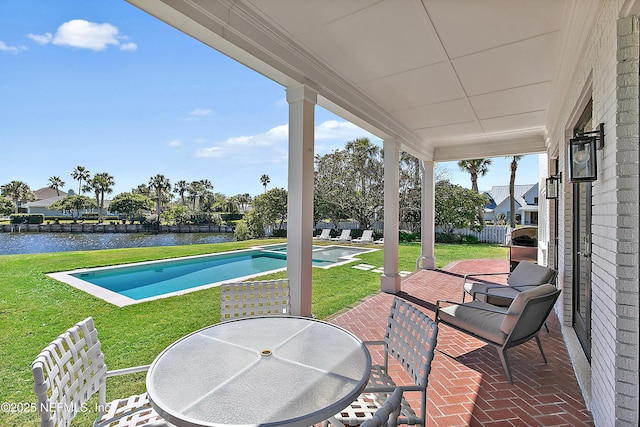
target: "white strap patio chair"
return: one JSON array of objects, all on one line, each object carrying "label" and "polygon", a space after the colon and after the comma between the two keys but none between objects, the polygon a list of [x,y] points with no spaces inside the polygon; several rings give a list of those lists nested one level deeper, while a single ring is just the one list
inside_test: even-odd
[{"label": "white strap patio chair", "polygon": [[291,313],[289,286],[288,279],[227,283],[221,284],[221,309],[220,320],[223,321],[241,317],[283,314],[287,315]]},{"label": "white strap patio chair", "polygon": [[[426,403],[428,380],[437,340],[438,325],[424,313],[412,305],[395,296],[391,307],[384,339],[380,341],[366,341],[366,345],[380,345],[384,347],[384,359],[382,365],[373,365],[371,371],[369,382],[363,393],[350,405],[335,416],[338,421],[349,426],[359,425],[373,418],[377,410],[383,406],[385,401],[398,387],[402,389],[404,394],[401,398],[400,414],[397,418],[397,424],[416,425],[426,426]],[[409,385],[399,385],[395,383],[389,370],[389,356],[396,359],[411,377],[413,384]],[[407,392],[420,392],[420,412],[418,416],[405,397]]]},{"label": "white strap patio chair", "polygon": [[[360,427],[396,427],[398,424],[397,420],[400,414],[403,394],[403,389],[400,387],[396,387],[393,392],[388,397],[382,406],[368,419],[361,424]],[[326,421],[333,427],[345,427],[345,425],[333,417]],[[326,426],[327,422],[322,424]]]},{"label": "white strap patio chair", "polygon": [[113,376],[147,371],[148,365],[111,371],[107,371],[93,319],[88,317],[63,333],[40,353],[32,364],[32,371],[41,427],[67,427],[78,413],[87,410],[87,401],[98,392],[98,416],[93,427],[108,427],[169,426],[151,407],[146,393],[132,396],[106,403],[106,379]]}]

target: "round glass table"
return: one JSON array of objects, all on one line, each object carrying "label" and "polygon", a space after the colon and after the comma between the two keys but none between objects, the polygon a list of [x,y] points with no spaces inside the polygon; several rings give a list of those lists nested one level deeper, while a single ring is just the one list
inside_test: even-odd
[{"label": "round glass table", "polygon": [[280,426],[308,426],[332,417],[351,403],[367,385],[371,366],[371,356],[362,341],[349,332],[337,326],[314,319],[288,316],[267,316],[238,319],[221,323],[199,330],[175,342],[158,355],[148,371],[146,382],[148,395],[155,410],[173,425],[191,427],[243,425]]}]

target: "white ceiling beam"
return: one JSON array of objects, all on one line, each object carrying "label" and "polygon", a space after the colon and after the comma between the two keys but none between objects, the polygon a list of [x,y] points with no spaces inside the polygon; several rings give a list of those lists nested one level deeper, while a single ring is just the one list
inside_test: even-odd
[{"label": "white ceiling beam", "polygon": [[516,155],[537,154],[546,152],[546,142],[544,137],[540,135],[535,136],[515,137],[498,141],[476,142],[472,144],[453,144],[441,147],[435,149],[433,160],[439,162],[475,159],[480,158],[507,157]]}]

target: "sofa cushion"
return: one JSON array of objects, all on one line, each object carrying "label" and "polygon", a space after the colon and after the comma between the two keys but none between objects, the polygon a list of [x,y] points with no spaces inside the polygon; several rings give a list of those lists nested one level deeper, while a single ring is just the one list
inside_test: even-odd
[{"label": "sofa cushion", "polygon": [[506,281],[510,286],[533,285],[539,285],[547,283],[550,283],[556,271],[540,265],[525,261],[521,261],[511,273]]},{"label": "sofa cushion", "polygon": [[552,293],[556,291],[556,287],[550,284],[542,284],[544,285],[534,287],[523,292],[518,293],[509,307],[500,328],[503,333],[510,334],[518,320],[525,306],[530,299]]},{"label": "sofa cushion", "polygon": [[444,322],[457,327],[490,341],[498,344],[502,344],[507,336],[500,329],[506,314],[487,311],[480,309],[499,310],[499,308],[489,304],[479,301],[473,301],[468,303],[452,305],[440,308],[438,312],[439,319]]}]

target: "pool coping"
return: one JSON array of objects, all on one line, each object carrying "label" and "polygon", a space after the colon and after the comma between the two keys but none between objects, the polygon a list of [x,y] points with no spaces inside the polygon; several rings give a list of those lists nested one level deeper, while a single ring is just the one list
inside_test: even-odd
[{"label": "pool coping", "polygon": [[[82,273],[119,268],[125,266],[146,265],[188,259],[193,259],[217,255],[235,254],[260,250],[266,250],[270,247],[283,245],[283,243],[269,245],[255,246],[250,248],[210,254],[204,254],[164,259],[98,267],[84,268],[60,272],[48,273],[47,276],[87,293],[108,303],[121,307],[182,295],[219,286],[223,284],[241,281],[268,274],[285,271],[286,267],[253,274],[211,283],[176,291],[141,299],[134,299],[86,281],[72,275]],[[354,256],[339,257],[339,261],[326,266],[313,266],[317,268],[326,269],[350,263],[359,259]],[[341,247],[346,248],[353,248],[353,246],[327,245],[321,248]],[[360,249],[369,249],[359,254],[378,251],[378,248],[364,248]]]}]

